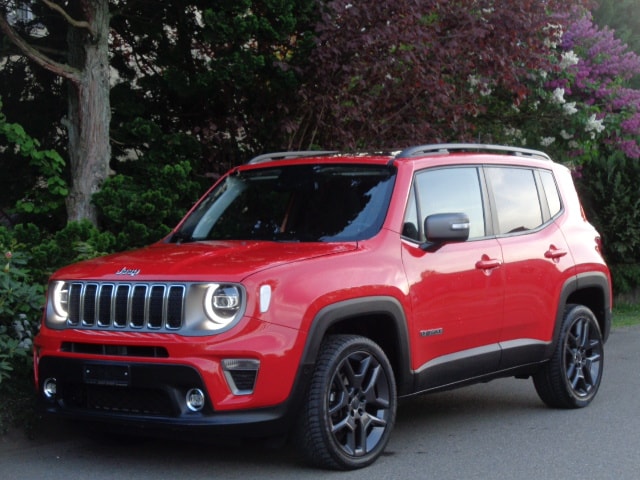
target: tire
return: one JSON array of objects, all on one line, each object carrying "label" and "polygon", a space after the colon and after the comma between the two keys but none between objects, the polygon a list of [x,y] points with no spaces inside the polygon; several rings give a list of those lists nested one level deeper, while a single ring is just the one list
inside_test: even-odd
[{"label": "tire", "polygon": [[559,338],[554,352],[549,362],[538,372],[533,377],[534,385],[539,396],[546,405],[556,408],[581,408],[586,406],[593,400],[600,386],[603,371],[604,359],[604,353],[602,336],[595,316],[589,308],[581,305],[568,305],[565,310]]},{"label": "tire", "polygon": [[354,335],[336,335],[327,337],[320,350],[302,411],[296,429],[296,442],[308,462],[317,467],[338,470],[347,470],[365,467],[375,461],[382,453],[387,444],[395,422],[397,400],[395,379],[390,363],[382,349],[375,343],[367,338]]}]

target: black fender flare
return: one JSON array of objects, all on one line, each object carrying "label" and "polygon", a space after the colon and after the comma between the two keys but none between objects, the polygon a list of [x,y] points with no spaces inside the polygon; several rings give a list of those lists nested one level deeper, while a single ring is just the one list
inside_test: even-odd
[{"label": "black fender flare", "polygon": [[397,345],[395,358],[389,360],[397,365],[396,380],[399,395],[411,391],[413,384],[413,376],[411,370],[409,333],[406,316],[401,304],[397,299],[391,296],[369,296],[345,300],[323,307],[315,316],[308,331],[301,362],[302,377],[309,377],[313,370],[322,341],[329,330],[338,323],[353,318],[362,317],[368,315],[383,315],[389,319],[396,333],[399,345]]},{"label": "black fender flare", "polygon": [[578,291],[589,288],[595,288],[602,292],[603,300],[604,319],[601,334],[605,343],[611,330],[611,307],[612,303],[609,279],[603,272],[587,272],[575,276],[568,279],[563,286],[558,303],[552,341],[549,347],[549,357],[554,350],[559,340],[560,330],[564,316],[565,309],[568,302],[569,297]]}]

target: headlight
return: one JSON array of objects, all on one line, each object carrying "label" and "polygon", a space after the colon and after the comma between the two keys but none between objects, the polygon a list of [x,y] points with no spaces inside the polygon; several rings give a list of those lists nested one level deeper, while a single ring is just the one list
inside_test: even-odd
[{"label": "headlight", "polygon": [[52,288],[51,300],[54,311],[57,317],[66,320],[68,316],[68,308],[69,288],[69,284],[61,281],[57,281],[52,284],[51,288]]},{"label": "headlight", "polygon": [[208,287],[204,301],[204,309],[207,317],[214,325],[214,329],[220,329],[226,327],[236,320],[239,316],[243,305],[243,292],[239,286],[227,284],[213,284]]}]

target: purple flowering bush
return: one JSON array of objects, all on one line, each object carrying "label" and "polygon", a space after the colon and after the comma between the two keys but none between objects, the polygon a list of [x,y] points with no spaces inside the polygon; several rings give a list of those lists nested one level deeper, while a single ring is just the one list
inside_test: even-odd
[{"label": "purple flowering bush", "polygon": [[616,38],[614,32],[608,28],[600,29],[594,24],[589,14],[585,14],[571,23],[562,38],[559,48],[563,55],[573,52],[579,60],[567,68],[565,76],[549,83],[549,87],[563,87],[567,97],[589,108],[604,125],[606,131],[601,140],[613,150],[621,150],[628,158],[640,159],[640,147],[637,142],[640,137],[640,91],[626,87],[629,81],[635,76],[640,74],[640,57],[628,49],[627,45]]},{"label": "purple flowering bush", "polygon": [[[548,41],[555,53],[552,68],[546,71],[532,71],[527,78],[522,78],[526,94],[516,99],[495,88],[482,98],[485,103],[484,114],[478,116],[477,123],[481,140],[539,148],[573,168],[587,215],[603,235],[605,252],[614,274],[614,287],[617,294],[637,290],[640,285],[640,136],[640,91],[630,87],[632,79],[640,74],[640,57],[617,38],[611,29],[596,27],[588,11],[553,19],[547,31]],[[469,79],[469,88],[482,88],[484,84],[474,77]]]},{"label": "purple flowering bush", "polygon": [[618,39],[610,28],[599,29],[593,22],[590,15],[586,14],[570,23],[558,47],[561,54],[561,61],[571,54],[578,59],[545,85],[549,89],[562,89],[567,103],[575,103],[578,114],[569,123],[566,130],[572,137],[566,142],[579,173],[577,184],[590,219],[597,226],[604,238],[605,251],[613,273],[615,291],[619,294],[637,292],[640,282],[640,147],[640,91],[629,87],[630,80],[640,73],[640,58]]},{"label": "purple flowering bush", "polygon": [[582,10],[569,15],[551,17],[545,32],[554,57],[551,67],[545,71],[531,71],[527,78],[522,78],[524,95],[516,97],[500,92],[490,80],[469,76],[469,89],[481,89],[482,114],[478,115],[479,136],[488,140],[545,149],[560,160],[579,165],[598,155],[608,152],[621,151],[627,158],[640,159],[640,91],[629,87],[630,80],[640,74],[640,57],[617,38],[611,29],[596,27],[589,12]]}]

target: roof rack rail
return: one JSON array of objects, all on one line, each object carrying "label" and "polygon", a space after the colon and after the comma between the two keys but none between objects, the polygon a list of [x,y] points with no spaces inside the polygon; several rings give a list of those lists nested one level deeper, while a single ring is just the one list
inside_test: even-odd
[{"label": "roof rack rail", "polygon": [[500,152],[518,156],[529,156],[538,157],[550,161],[551,159],[547,154],[541,151],[511,146],[485,144],[459,143],[450,143],[445,144],[435,144],[415,146],[402,150],[395,158],[408,158],[422,155],[437,154],[445,154],[454,151],[472,152],[475,151]]},{"label": "roof rack rail", "polygon": [[247,164],[256,164],[263,163],[276,160],[282,160],[292,158],[306,157],[321,156],[330,155],[340,153],[337,151],[288,151],[284,152],[276,152],[263,154],[255,157],[250,160]]}]

